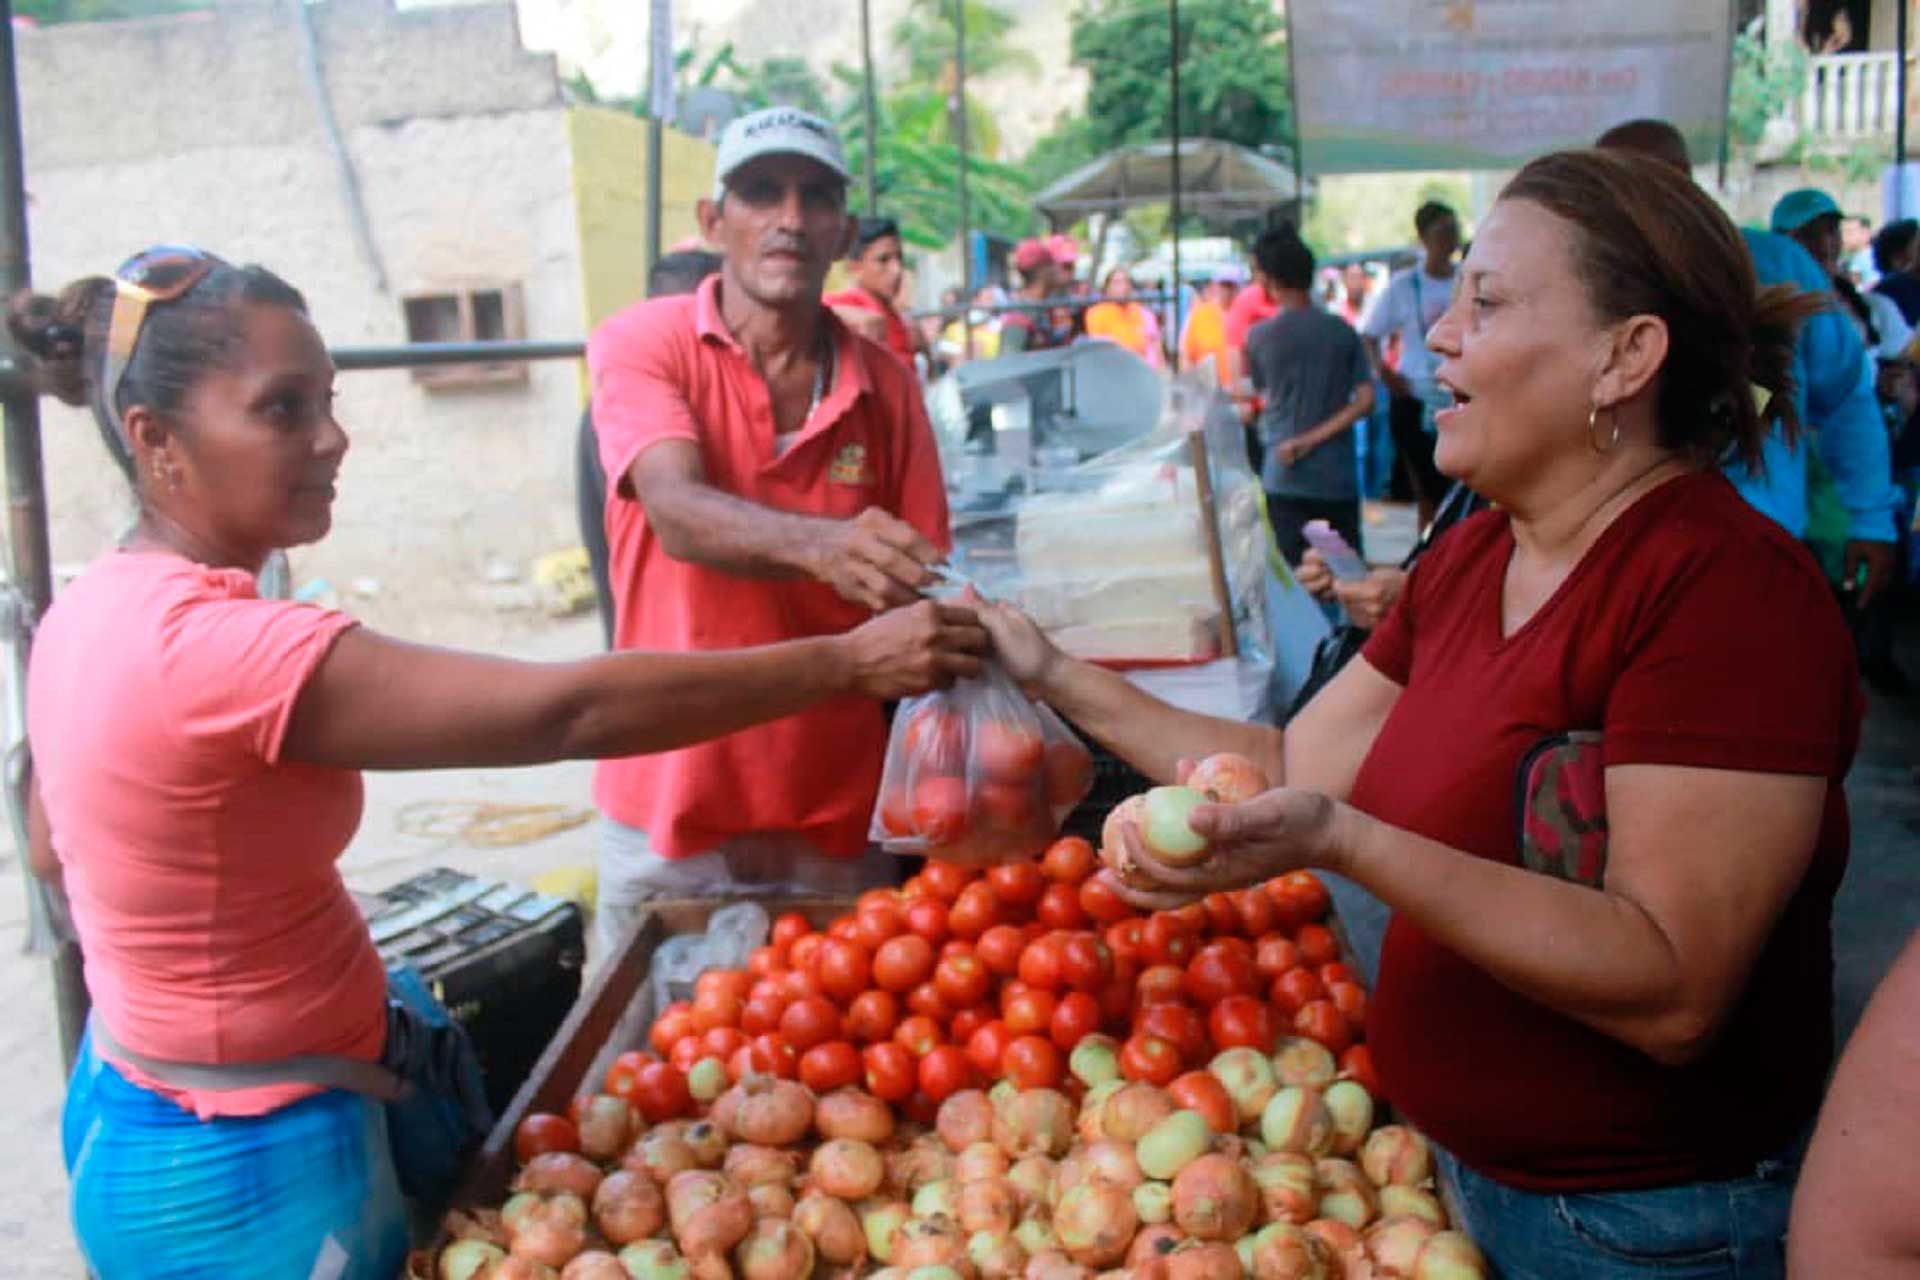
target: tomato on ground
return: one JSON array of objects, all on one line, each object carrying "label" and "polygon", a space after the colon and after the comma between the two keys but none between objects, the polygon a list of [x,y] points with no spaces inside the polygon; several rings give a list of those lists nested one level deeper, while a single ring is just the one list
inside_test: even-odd
[{"label": "tomato on ground", "polygon": [[1078,884],[1053,883],[1043,892],[1035,910],[1036,918],[1050,929],[1073,930],[1084,928],[1090,921],[1081,906]]},{"label": "tomato on ground", "polygon": [[963,1050],[954,1045],[939,1045],[920,1059],[917,1074],[920,1091],[937,1103],[971,1084],[973,1077],[973,1065]]},{"label": "tomato on ground", "polygon": [[1337,1056],[1345,1051],[1353,1041],[1352,1030],[1346,1018],[1330,999],[1319,999],[1307,1003],[1294,1015],[1293,1028],[1295,1033],[1317,1040]]},{"label": "tomato on ground", "polygon": [[943,1036],[940,1026],[931,1017],[915,1014],[902,1020],[894,1032],[894,1040],[908,1049],[917,1058],[924,1057],[942,1044]]},{"label": "tomato on ground", "polygon": [[782,1014],[777,1034],[801,1053],[819,1044],[843,1037],[843,1017],[833,1003],[822,995],[796,999]]},{"label": "tomato on ground", "polygon": [[1295,942],[1300,951],[1302,963],[1318,967],[1336,962],[1339,957],[1338,943],[1331,930],[1320,924],[1308,924],[1300,927],[1295,934]]},{"label": "tomato on ground", "polygon": [[1216,1003],[1209,1012],[1208,1027],[1212,1041],[1217,1051],[1235,1047],[1249,1047],[1264,1053],[1273,1053],[1277,1028],[1271,1007],[1263,1000],[1251,995],[1232,995]]},{"label": "tomato on ground", "polygon": [[1307,1003],[1325,998],[1325,988],[1313,971],[1302,965],[1288,970],[1275,979],[1269,991],[1270,1002],[1290,1019]]},{"label": "tomato on ground", "polygon": [[773,922],[770,938],[772,944],[790,950],[792,943],[799,938],[813,931],[813,927],[806,917],[797,912],[786,912],[777,917]]},{"label": "tomato on ground", "polygon": [[1186,1065],[1197,1067],[1209,1061],[1213,1051],[1208,1035],[1207,1022],[1204,1016],[1186,1004],[1170,1001],[1151,1005],[1141,1010],[1135,1020],[1135,1030],[1162,1039],[1172,1046]]},{"label": "tomato on ground", "polygon": [[1262,976],[1270,982],[1284,972],[1300,963],[1298,949],[1292,941],[1279,932],[1271,932],[1260,937],[1256,944],[1255,966]]},{"label": "tomato on ground", "polygon": [[1168,912],[1157,912],[1148,918],[1143,928],[1141,951],[1143,960],[1152,965],[1175,965],[1184,967],[1198,948],[1193,931],[1177,917]]},{"label": "tomato on ground", "polygon": [[798,1052],[787,1040],[777,1033],[769,1033],[755,1037],[748,1049],[750,1063],[755,1071],[791,1080],[797,1073]]},{"label": "tomato on ground", "polygon": [[1057,1088],[1064,1076],[1064,1064],[1062,1052],[1052,1041],[1037,1035],[1025,1035],[1017,1038],[1007,1048],[1002,1065],[1003,1074],[1020,1088]]},{"label": "tomato on ground", "polygon": [[976,1005],[956,1013],[950,1021],[948,1029],[948,1039],[953,1043],[965,1046],[978,1029],[994,1020],[994,1010],[989,1005]]},{"label": "tomato on ground", "polygon": [[1340,1074],[1358,1082],[1377,1098],[1381,1096],[1380,1084],[1372,1062],[1370,1050],[1365,1044],[1354,1044],[1339,1055]]},{"label": "tomato on ground", "polygon": [[974,882],[962,889],[950,908],[947,926],[956,938],[974,939],[999,922],[1000,907],[992,889],[986,882]]},{"label": "tomato on ground", "polygon": [[692,1114],[693,1103],[684,1071],[670,1063],[648,1063],[638,1075],[633,1102],[650,1125]]},{"label": "tomato on ground", "polygon": [[1250,995],[1260,990],[1260,978],[1254,959],[1237,948],[1216,940],[1200,950],[1187,965],[1183,989],[1190,1000],[1204,1006],[1210,1006],[1232,995]]},{"label": "tomato on ground", "polygon": [[905,1047],[892,1042],[870,1044],[863,1053],[864,1081],[868,1092],[886,1102],[897,1103],[909,1097],[917,1087],[917,1060]]},{"label": "tomato on ground", "polygon": [[1045,851],[1041,863],[1041,869],[1046,878],[1054,882],[1076,885],[1093,874],[1098,865],[1098,857],[1092,845],[1082,837],[1071,836],[1058,839]]},{"label": "tomato on ground", "polygon": [[998,902],[1012,906],[1031,906],[1037,902],[1046,885],[1046,878],[1036,861],[1017,861],[991,867],[986,874],[986,880]]},{"label": "tomato on ground", "polygon": [[1070,1052],[1081,1040],[1099,1030],[1104,1020],[1100,1002],[1092,995],[1079,991],[1072,991],[1061,997],[1056,1005],[1049,1023],[1048,1032],[1054,1044],[1064,1051]]},{"label": "tomato on ground", "polygon": [[1104,989],[1113,976],[1114,964],[1112,952],[1097,934],[1077,933],[1068,936],[1061,945],[1061,970],[1063,982],[1076,990],[1092,992]]},{"label": "tomato on ground", "polygon": [[816,974],[826,994],[843,1005],[849,1003],[870,985],[872,974],[872,954],[861,941],[832,938],[819,951]]},{"label": "tomato on ground", "polygon": [[661,1054],[669,1052],[674,1044],[694,1031],[694,1027],[690,1002],[677,1001],[668,1005],[654,1024],[649,1039],[654,1051]]},{"label": "tomato on ground", "polygon": [[1058,1001],[1052,992],[1036,988],[1020,990],[1002,1001],[1001,1017],[1016,1035],[1048,1034]]},{"label": "tomato on ground", "polygon": [[1345,981],[1334,981],[1326,984],[1328,998],[1345,1018],[1355,1040],[1360,1039],[1364,1030],[1367,1008],[1367,996],[1364,988],[1356,983]]},{"label": "tomato on ground", "polygon": [[911,900],[903,907],[903,917],[906,928],[936,946],[943,944],[949,936],[948,919],[948,910],[945,903],[929,897]]},{"label": "tomato on ground", "polygon": [[576,1125],[565,1117],[549,1113],[534,1113],[527,1116],[516,1128],[514,1142],[516,1159],[524,1165],[538,1155],[555,1152],[579,1152],[579,1135]]},{"label": "tomato on ground", "polygon": [[800,1081],[818,1095],[854,1083],[862,1077],[863,1065],[860,1053],[850,1042],[839,1040],[817,1045],[802,1055],[799,1065]]},{"label": "tomato on ground", "polygon": [[632,1102],[640,1070],[649,1062],[654,1060],[651,1056],[636,1050],[630,1050],[619,1055],[609,1069],[604,1080],[604,1089],[607,1094]]},{"label": "tomato on ground", "polygon": [[872,974],[875,985],[897,993],[905,993],[931,977],[936,958],[932,944],[918,934],[905,934],[888,939],[880,946],[874,956]]},{"label": "tomato on ground", "polygon": [[940,994],[952,1009],[958,1010],[980,1005],[987,997],[991,987],[992,975],[984,964],[973,954],[944,956],[937,964],[933,981]]},{"label": "tomato on ground", "polygon": [[1236,1105],[1220,1079],[1209,1070],[1199,1069],[1181,1074],[1168,1085],[1168,1093],[1179,1107],[1199,1112],[1213,1131],[1222,1134],[1238,1133],[1240,1124]]},{"label": "tomato on ground", "polygon": [[1182,1071],[1181,1055],[1172,1045],[1156,1036],[1137,1032],[1123,1044],[1120,1059],[1121,1072],[1126,1079],[1164,1086],[1170,1084]]},{"label": "tomato on ground", "polygon": [[1019,959],[1018,970],[1020,980],[1034,987],[1051,990],[1060,986],[1064,976],[1064,938],[1057,935],[1049,935],[1027,944]]},{"label": "tomato on ground", "polygon": [[975,873],[957,864],[939,859],[929,859],[921,873],[922,878],[934,896],[949,903],[957,899],[962,890],[975,879]]},{"label": "tomato on ground", "polygon": [[1007,1048],[1016,1037],[1004,1021],[990,1020],[973,1032],[966,1042],[965,1049],[970,1061],[983,1078],[994,1078],[998,1073]]},{"label": "tomato on ground", "polygon": [[876,1044],[889,1039],[898,1025],[901,1015],[899,1000],[893,993],[877,989],[861,992],[849,1005],[844,1021],[846,1033],[859,1043]]}]

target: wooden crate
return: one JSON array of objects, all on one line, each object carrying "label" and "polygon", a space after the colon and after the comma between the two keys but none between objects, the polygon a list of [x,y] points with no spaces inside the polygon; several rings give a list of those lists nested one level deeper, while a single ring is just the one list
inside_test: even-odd
[{"label": "wooden crate", "polygon": [[[728,900],[696,899],[656,901],[643,911],[613,957],[592,978],[477,1153],[468,1174],[450,1202],[456,1207],[497,1206],[505,1201],[515,1170],[513,1135],[521,1121],[530,1114],[545,1112],[564,1114],[573,1097],[587,1089],[586,1073],[603,1051],[623,1015],[646,987],[653,951],[670,936],[703,931],[711,914],[728,904]],[[771,914],[797,910],[819,929],[853,908],[853,901],[840,898],[804,898],[763,902]],[[1454,1227],[1465,1229],[1458,1196],[1450,1180],[1436,1172],[1435,1189]],[[1349,940],[1336,914],[1329,914],[1328,924],[1336,936],[1341,960],[1359,972]],[[437,1237],[425,1257],[434,1257],[446,1239]]]},{"label": "wooden crate", "polygon": [[[670,936],[703,931],[710,916],[733,900],[695,899],[656,901],[643,910],[611,960],[601,966],[585,988],[482,1145],[452,1202],[455,1206],[496,1205],[505,1200],[514,1173],[513,1138],[519,1123],[529,1115],[544,1112],[564,1114],[575,1095],[598,1090],[586,1088],[586,1073],[608,1043],[623,1015],[646,987],[653,951]],[[762,904],[772,914],[796,910],[820,928],[853,908],[852,900],[840,898],[771,899]]]}]

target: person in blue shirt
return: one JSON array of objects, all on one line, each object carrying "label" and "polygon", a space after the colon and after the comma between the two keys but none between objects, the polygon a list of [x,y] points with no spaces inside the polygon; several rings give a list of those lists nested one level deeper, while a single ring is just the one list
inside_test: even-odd
[{"label": "person in blue shirt", "polygon": [[[1829,307],[1801,325],[1793,354],[1794,403],[1849,515],[1849,536],[1845,545],[1843,584],[1862,608],[1887,585],[1893,566],[1898,494],[1892,482],[1887,434],[1875,394],[1874,369],[1856,327],[1839,309]],[[1762,468],[1751,469],[1732,459],[1722,469],[1749,502],[1801,539],[1807,534],[1807,457],[1776,428],[1765,442]],[[1789,283],[1809,292],[1831,294],[1830,280],[1804,248],[1785,235],[1742,227],[1761,286]],[[1667,121],[1635,120],[1608,130],[1596,145],[1637,151],[1692,175],[1684,138]]]}]

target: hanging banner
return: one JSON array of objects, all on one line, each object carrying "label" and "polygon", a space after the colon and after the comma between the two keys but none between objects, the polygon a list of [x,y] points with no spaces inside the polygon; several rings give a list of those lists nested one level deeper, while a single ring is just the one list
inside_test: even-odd
[{"label": "hanging banner", "polygon": [[1510,169],[1546,151],[1589,145],[1606,127],[1649,116],[1670,121],[1686,135],[1695,163],[1708,163],[1720,154],[1726,125],[1732,28],[1729,0],[1325,0],[1288,0],[1294,93],[1305,171],[1311,174],[1392,170]]}]

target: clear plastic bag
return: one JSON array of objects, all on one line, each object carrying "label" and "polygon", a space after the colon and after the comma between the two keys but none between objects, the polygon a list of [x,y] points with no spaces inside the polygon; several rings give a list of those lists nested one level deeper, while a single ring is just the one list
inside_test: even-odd
[{"label": "clear plastic bag", "polygon": [[902,703],[894,721],[869,836],[892,853],[920,854],[969,865],[1001,863],[1036,857],[1057,835],[1061,824],[1092,788],[1092,754],[1050,708],[1031,702],[999,665],[989,662],[980,676]]}]

